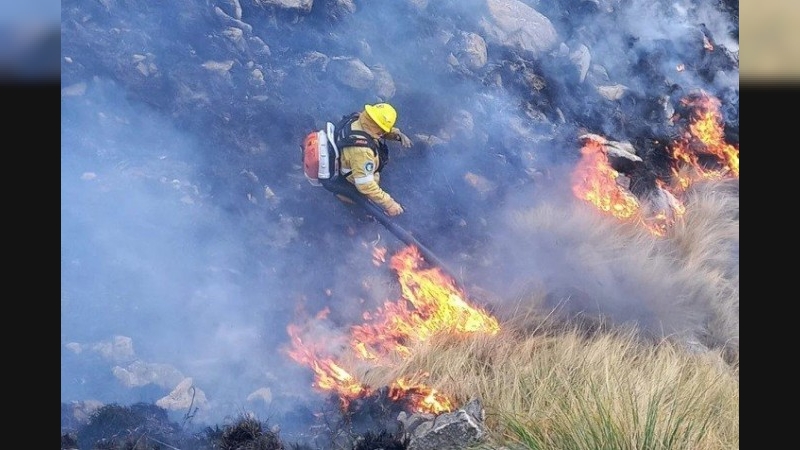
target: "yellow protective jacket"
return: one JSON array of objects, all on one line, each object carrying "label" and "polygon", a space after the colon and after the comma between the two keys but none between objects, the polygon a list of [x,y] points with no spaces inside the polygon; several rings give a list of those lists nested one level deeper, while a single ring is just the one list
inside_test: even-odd
[{"label": "yellow protective jacket", "polygon": [[[379,170],[382,162],[378,153],[368,146],[346,146],[340,149],[340,173],[351,183],[356,187],[358,191],[375,203],[386,209],[394,203],[393,198],[379,186],[380,176]],[[365,132],[378,142],[380,137],[364,127],[361,122],[362,115],[351,124],[351,129]]]}]

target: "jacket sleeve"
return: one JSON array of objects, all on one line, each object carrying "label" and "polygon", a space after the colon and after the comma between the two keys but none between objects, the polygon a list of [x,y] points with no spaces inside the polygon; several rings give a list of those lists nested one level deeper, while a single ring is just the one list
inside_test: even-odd
[{"label": "jacket sleeve", "polygon": [[386,140],[391,141],[401,141],[400,135],[399,134],[401,131],[397,128],[391,128],[393,129],[382,137]]},{"label": "jacket sleeve", "polygon": [[379,174],[374,172],[379,162],[374,155],[371,149],[362,147],[347,147],[343,152],[343,157],[347,158],[352,171],[348,176],[359,192],[383,208],[386,209],[395,202],[393,198],[379,186]]}]

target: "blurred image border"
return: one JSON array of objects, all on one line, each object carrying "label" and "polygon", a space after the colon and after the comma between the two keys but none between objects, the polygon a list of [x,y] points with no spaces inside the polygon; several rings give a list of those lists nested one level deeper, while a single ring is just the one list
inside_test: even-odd
[{"label": "blurred image border", "polygon": [[60,80],[61,64],[61,31],[59,25],[45,24],[21,24],[0,26],[0,37],[5,43],[0,53],[0,85],[21,85],[58,84]]}]

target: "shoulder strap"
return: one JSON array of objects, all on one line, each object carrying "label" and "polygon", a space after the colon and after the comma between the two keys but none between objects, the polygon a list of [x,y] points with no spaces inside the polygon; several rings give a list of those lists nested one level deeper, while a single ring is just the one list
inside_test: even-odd
[{"label": "shoulder strap", "polygon": [[358,117],[358,112],[343,116],[336,126],[335,137],[336,146],[340,149],[349,146],[362,146],[371,148],[377,155],[377,146],[374,139],[367,132],[352,129],[352,124]]}]

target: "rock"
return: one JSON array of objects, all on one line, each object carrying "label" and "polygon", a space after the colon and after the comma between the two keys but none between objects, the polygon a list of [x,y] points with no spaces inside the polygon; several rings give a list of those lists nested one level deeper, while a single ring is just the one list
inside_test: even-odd
[{"label": "rock", "polygon": [[485,177],[471,172],[467,172],[464,176],[465,181],[470,185],[483,197],[484,197],[489,193],[496,190],[496,184]]},{"label": "rock", "polygon": [[320,52],[313,51],[303,54],[297,64],[299,67],[310,68],[320,71],[325,71],[330,60],[328,56]]},{"label": "rock", "polygon": [[445,413],[431,418],[427,415],[416,414],[409,416],[402,414],[397,417],[403,424],[410,438],[408,450],[456,450],[468,448],[484,441],[487,436],[484,421],[484,412],[481,402],[477,399],[473,399],[461,409],[450,413]]},{"label": "rock", "polygon": [[587,46],[582,43],[576,50],[570,53],[569,57],[572,62],[575,63],[578,68],[580,75],[579,79],[581,83],[583,83],[589,70],[591,62],[591,55],[589,50]]},{"label": "rock", "polygon": [[560,41],[557,32],[549,19],[531,7],[518,0],[487,0],[486,4],[490,15],[482,19],[480,25],[486,35],[486,39],[499,45],[513,49],[531,53],[534,58],[538,58],[556,47]]},{"label": "rock", "polygon": [[398,420],[403,424],[403,429],[407,432],[405,433],[413,434],[418,426],[423,423],[433,420],[435,416],[432,414],[417,413],[409,415],[405,412],[400,412],[398,416]]},{"label": "rock", "polygon": [[235,65],[233,60],[227,60],[225,61],[207,61],[202,64],[202,67],[210,71],[216,72],[221,75],[226,75],[231,68]]},{"label": "rock", "polygon": [[256,68],[251,71],[250,81],[252,85],[257,86],[264,86],[265,84],[264,75],[263,73],[260,69]]},{"label": "rock", "polygon": [[479,34],[468,32],[464,32],[459,35],[457,42],[458,49],[454,55],[458,62],[471,70],[476,70],[482,68],[487,64],[488,58],[487,48],[485,40]]},{"label": "rock", "polygon": [[245,52],[247,49],[247,43],[244,37],[244,33],[242,29],[237,27],[227,27],[222,33],[233,45],[238,52]]},{"label": "rock", "polygon": [[215,7],[214,11],[216,15],[220,20],[225,25],[239,28],[248,33],[252,33],[252,26],[242,21],[237,18],[232,17],[226,13],[219,7]]},{"label": "rock", "polygon": [[301,12],[307,13],[311,11],[313,4],[313,0],[253,0],[255,4],[259,5],[268,6],[272,6],[285,9],[295,9]]},{"label": "rock", "polygon": [[271,51],[268,45],[260,38],[256,36],[252,36],[247,39],[251,50],[255,54],[261,56],[271,56]]},{"label": "rock", "polygon": [[129,362],[135,360],[135,352],[133,346],[133,342],[130,337],[117,335],[109,342],[103,342],[97,343],[92,346],[92,350],[107,359],[118,363]]},{"label": "rock", "polygon": [[88,424],[92,414],[105,405],[101,402],[96,400],[86,400],[84,401],[75,401],[70,404],[72,416],[71,419],[80,424]]},{"label": "rock", "polygon": [[623,142],[609,140],[602,136],[591,133],[587,133],[578,137],[581,139],[591,140],[603,146],[603,148],[607,155],[628,159],[632,161],[640,162],[643,160],[638,156],[636,154],[636,150],[630,142],[626,141],[621,141]]},{"label": "rock", "polygon": [[377,94],[382,100],[386,101],[394,97],[396,91],[396,87],[393,79],[390,73],[381,65],[378,65],[370,69],[374,76],[373,85]]},{"label": "rock", "polygon": [[194,408],[194,407],[203,408],[207,407],[208,403],[205,393],[193,385],[193,380],[190,376],[180,382],[168,395],[156,401],[156,405],[167,410],[180,410]]},{"label": "rock", "polygon": [[328,70],[331,72],[335,79],[343,84],[356,89],[366,89],[372,86],[375,76],[372,70],[362,61],[356,58],[332,58],[328,65]]},{"label": "rock", "polygon": [[619,84],[608,86],[598,86],[597,90],[599,94],[608,100],[619,100],[624,94],[628,89],[626,86]]},{"label": "rock", "polygon": [[242,9],[239,0],[222,0],[223,2],[228,4],[231,10],[231,14],[229,15],[238,20],[242,20]]},{"label": "rock", "polygon": [[169,364],[149,363],[141,361],[136,361],[124,367],[118,366],[112,367],[112,372],[117,379],[126,387],[139,387],[152,384],[167,388],[174,385],[185,376],[178,370]]}]

